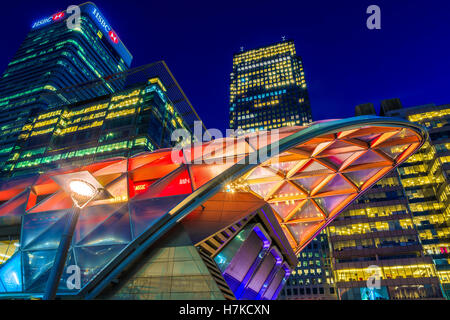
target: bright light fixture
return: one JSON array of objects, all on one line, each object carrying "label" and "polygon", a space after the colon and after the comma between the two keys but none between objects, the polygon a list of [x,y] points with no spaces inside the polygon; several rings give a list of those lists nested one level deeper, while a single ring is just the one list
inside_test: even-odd
[{"label": "bright light fixture", "polygon": [[84,181],[76,179],[73,180],[69,182],[69,187],[72,192],[80,196],[85,197],[91,197],[95,195],[96,191],[96,189],[90,184]]},{"label": "bright light fixture", "polygon": [[97,195],[98,191],[93,185],[83,180],[79,179],[74,179],[69,181],[68,185],[72,198],[74,202],[77,207],[82,208],[86,205]]}]

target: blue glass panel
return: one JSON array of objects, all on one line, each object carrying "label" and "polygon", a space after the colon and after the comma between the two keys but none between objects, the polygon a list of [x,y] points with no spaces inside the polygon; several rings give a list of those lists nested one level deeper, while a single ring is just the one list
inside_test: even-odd
[{"label": "blue glass panel", "polygon": [[0,270],[0,278],[5,290],[8,292],[22,292],[22,283],[21,260],[21,253],[17,252],[4,264],[2,266]]},{"label": "blue glass panel", "polygon": [[118,204],[107,204],[103,205],[89,206],[81,210],[78,222],[76,228],[74,236],[74,242],[78,243],[87,235],[101,224],[124,205],[122,202]]},{"label": "blue glass panel", "polygon": [[122,244],[128,244],[131,240],[130,217],[128,210],[128,206],[125,205],[115,212],[106,220],[93,230],[78,243],[78,245],[86,246],[99,245]]},{"label": "blue glass panel", "polygon": [[75,247],[75,257],[77,265],[80,267],[81,273],[82,287],[88,283],[104,266],[115,258],[123,249],[127,245],[109,245],[107,246],[97,246]]},{"label": "blue glass panel", "polygon": [[130,202],[130,208],[133,227],[133,238],[135,238],[151,226],[161,217],[183,200],[187,195],[178,195],[169,197],[157,198]]},{"label": "blue glass panel", "polygon": [[22,248],[24,248],[32,241],[44,232],[48,228],[55,223],[64,215],[70,210],[64,210],[52,211],[36,213],[28,214],[23,217],[21,243]]},{"label": "blue glass panel", "polygon": [[56,254],[56,250],[46,250],[42,251],[25,251],[22,253],[24,278],[25,291],[32,292],[43,292],[48,276],[49,271],[53,264]]},{"label": "blue glass panel", "polygon": [[33,240],[26,245],[22,250],[40,250],[53,249],[57,249],[61,240],[62,235],[67,224],[69,216],[74,212],[69,212],[61,217],[61,218],[51,225],[43,232]]}]

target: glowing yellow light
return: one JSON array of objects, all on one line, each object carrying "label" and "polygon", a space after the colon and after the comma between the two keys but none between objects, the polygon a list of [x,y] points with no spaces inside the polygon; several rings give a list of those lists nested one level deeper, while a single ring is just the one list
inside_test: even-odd
[{"label": "glowing yellow light", "polygon": [[90,184],[84,181],[80,180],[73,180],[69,182],[69,187],[72,192],[76,195],[83,197],[86,197],[91,198],[95,195],[96,191],[96,189]]}]

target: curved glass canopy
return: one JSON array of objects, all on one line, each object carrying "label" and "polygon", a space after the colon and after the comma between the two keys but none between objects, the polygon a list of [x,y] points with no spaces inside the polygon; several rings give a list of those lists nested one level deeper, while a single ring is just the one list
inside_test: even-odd
[{"label": "curved glass canopy", "polygon": [[126,267],[127,259],[135,258],[166,232],[217,193],[226,191],[248,193],[270,204],[290,246],[296,254],[300,251],[353,200],[420,148],[426,138],[426,130],[405,120],[365,116],[342,120],[322,121],[307,127],[293,127],[221,139],[194,145],[178,150],[165,149],[128,158],[116,158],[94,163],[78,168],[64,169],[26,178],[4,181],[0,185],[0,222],[5,224],[20,221],[21,227],[20,245],[14,254],[0,266],[0,293],[6,296],[16,294],[38,295],[43,292],[67,218],[67,212],[75,206],[71,197],[57,182],[69,175],[73,177],[89,175],[102,187],[102,196],[96,197],[82,208],[65,266],[75,263],[80,267],[82,276],[81,287],[75,290],[66,289],[64,275],[57,294],[83,295],[89,292],[89,297],[93,297],[101,291],[107,281]]}]

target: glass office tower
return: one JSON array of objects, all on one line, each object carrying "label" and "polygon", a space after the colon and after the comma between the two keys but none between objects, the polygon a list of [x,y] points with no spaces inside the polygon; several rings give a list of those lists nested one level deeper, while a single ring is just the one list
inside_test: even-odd
[{"label": "glass office tower", "polygon": [[[128,82],[126,88],[115,93],[64,105],[56,104],[30,117],[18,133],[18,138],[14,149],[9,146],[0,146],[0,153],[6,157],[0,172],[0,178],[13,177],[26,174],[45,172],[52,169],[89,163],[103,159],[119,156],[128,157],[140,152],[149,151],[173,146],[179,141],[172,141],[171,133],[178,129],[182,129],[192,133],[195,121],[201,121],[187,99],[183,97],[182,92],[165,63],[162,61],[140,67],[138,71],[131,69],[116,80],[105,82],[112,85],[117,82]],[[76,88],[83,91],[85,87],[93,88],[89,83]]]},{"label": "glass office tower", "polygon": [[234,54],[233,59],[233,70],[230,76],[230,128],[235,130],[239,128],[246,132],[250,132],[262,130],[279,128],[284,126],[305,125],[312,122],[309,98],[306,85],[302,60],[296,54],[295,46],[293,41],[283,41],[271,45]]},{"label": "glass office tower", "polygon": [[450,105],[425,105],[388,111],[385,115],[401,117],[426,127],[429,133],[429,141],[413,156],[404,163],[398,170],[402,184],[409,202],[415,224],[421,240],[425,254],[433,258],[442,286],[447,297],[450,297],[450,257],[449,253],[450,247],[450,229],[449,225],[450,219],[450,202],[449,198],[450,190],[449,182],[450,168]]},{"label": "glass office tower", "polygon": [[[123,88],[124,82],[117,81],[110,83],[104,81],[105,76],[125,71],[129,68],[132,57],[103,15],[93,3],[86,3],[79,6],[81,14],[78,25],[71,25],[66,22],[73,20],[72,12],[62,11],[41,19],[33,23],[30,31],[7,68],[0,80],[0,144],[6,148],[15,149],[17,139],[22,129],[29,121],[48,107],[50,103],[48,99],[54,99],[56,90],[60,104],[66,104],[102,95],[113,93],[119,89]],[[62,88],[71,87],[90,81],[96,86],[83,90],[57,91]],[[3,167],[7,159],[4,152],[0,157],[0,166]]]},{"label": "glass office tower", "polygon": [[[365,194],[349,206],[328,228],[332,258],[333,269],[339,298],[345,300],[400,299],[442,298],[442,295],[435,267],[431,258],[423,255],[423,248],[418,235],[409,206],[408,200],[405,196],[397,173],[393,172],[389,176],[382,179]],[[366,281],[376,273],[380,274],[381,282],[379,288],[369,288]]]}]

